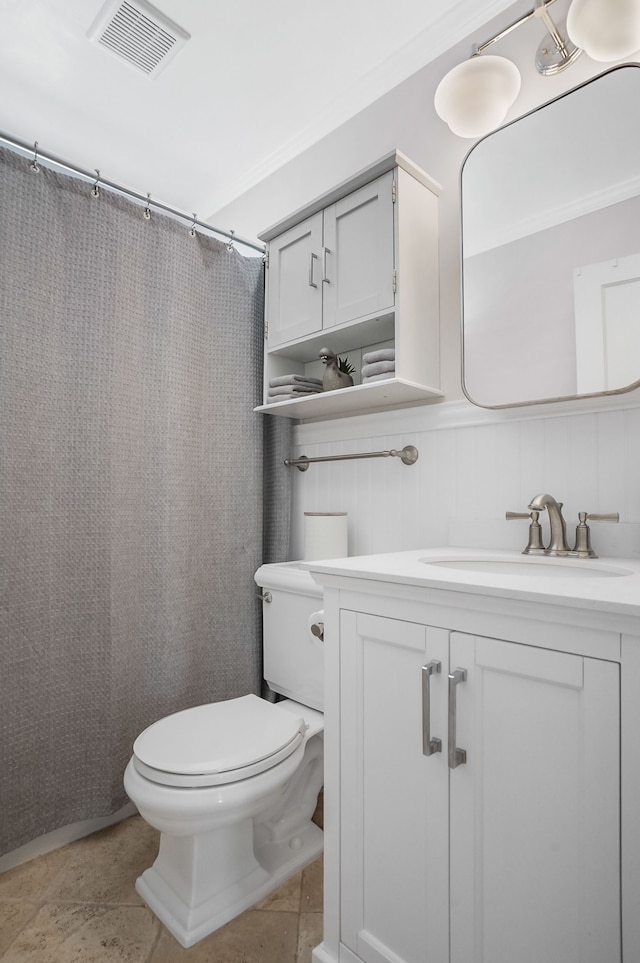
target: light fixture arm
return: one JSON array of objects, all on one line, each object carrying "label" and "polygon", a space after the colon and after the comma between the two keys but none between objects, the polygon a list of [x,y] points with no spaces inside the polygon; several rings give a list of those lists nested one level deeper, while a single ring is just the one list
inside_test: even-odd
[{"label": "light fixture arm", "polygon": [[[491,45],[502,39],[518,27],[534,18],[541,19],[548,33],[538,50],[535,62],[537,71],[544,75],[554,75],[570,65],[579,55],[581,51],[569,41],[565,39],[549,14],[547,8],[556,0],[536,0],[535,7],[497,34],[482,44],[474,46],[472,55],[480,54]],[[550,40],[556,49],[551,49]]]},{"label": "light fixture arm", "polygon": [[567,43],[559,32],[553,20],[547,11],[547,2],[544,0],[536,0],[536,6],[533,14],[541,18],[549,34],[553,40],[559,53],[566,58],[570,57],[570,52],[568,48]]},{"label": "light fixture arm", "polygon": [[[523,15],[516,21],[511,24],[482,44],[474,46],[473,54],[481,54],[487,48],[494,43],[502,39],[524,23],[536,16],[540,16],[536,8]],[[545,7],[555,2],[555,0],[541,0],[543,6]]]}]

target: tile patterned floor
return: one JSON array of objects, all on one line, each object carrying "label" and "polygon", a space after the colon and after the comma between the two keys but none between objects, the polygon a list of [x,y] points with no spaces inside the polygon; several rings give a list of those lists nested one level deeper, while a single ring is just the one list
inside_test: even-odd
[{"label": "tile patterned floor", "polygon": [[137,815],[0,875],[0,962],[5,963],[311,963],[311,949],[322,940],[322,857],[295,876],[264,900],[188,950],[181,947],[144,904],[134,889],[135,878],[155,860],[159,836]]}]

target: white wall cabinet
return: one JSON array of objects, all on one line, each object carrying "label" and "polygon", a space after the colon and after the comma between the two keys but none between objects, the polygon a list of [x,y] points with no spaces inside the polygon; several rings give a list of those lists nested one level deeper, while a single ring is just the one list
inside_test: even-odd
[{"label": "white wall cabinet", "polygon": [[[268,243],[265,321],[265,366],[264,405],[257,410],[306,420],[379,409],[395,404],[421,403],[439,398],[439,341],[437,199],[440,186],[399,152],[393,152],[259,236]],[[267,404],[268,384],[273,377],[289,374],[323,375],[318,352],[326,345],[356,367],[354,387],[315,396]],[[396,348],[396,375],[382,382],[359,384],[363,353],[381,346]]]},{"label": "white wall cabinet", "polygon": [[326,708],[325,861],[325,940],[314,952],[314,963],[584,963],[636,963],[639,937],[636,824],[638,771],[631,750],[639,714],[630,702],[625,773],[621,694],[630,691],[629,672],[640,669],[635,653],[625,683],[620,632],[576,624],[564,613],[545,622],[545,607],[516,602],[319,574],[325,593]]},{"label": "white wall cabinet", "polygon": [[325,331],[335,325],[373,314],[392,312],[394,307],[393,172],[388,172],[275,238],[269,246],[269,267],[266,310],[268,321],[268,346],[270,350],[291,340]]}]

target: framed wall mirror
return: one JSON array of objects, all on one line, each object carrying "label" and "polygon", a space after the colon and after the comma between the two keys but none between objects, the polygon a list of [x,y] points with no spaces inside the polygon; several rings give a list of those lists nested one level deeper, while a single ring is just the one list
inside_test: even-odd
[{"label": "framed wall mirror", "polygon": [[631,390],[640,384],[640,65],[630,64],[614,68],[483,138],[469,151],[461,172],[463,344],[463,388],[468,399],[481,407],[498,408]]}]

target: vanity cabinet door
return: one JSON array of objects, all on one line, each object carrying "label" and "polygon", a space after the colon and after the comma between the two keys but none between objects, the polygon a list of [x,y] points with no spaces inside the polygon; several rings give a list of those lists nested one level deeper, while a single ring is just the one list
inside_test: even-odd
[{"label": "vanity cabinet door", "polygon": [[457,745],[467,751],[466,762],[450,770],[451,906],[451,963],[617,963],[620,959],[620,737],[619,668],[618,664],[496,640],[452,633],[450,645],[451,667],[466,669],[466,680],[456,686]]},{"label": "vanity cabinet door", "polygon": [[348,948],[339,957],[351,960],[353,954],[366,963],[444,963],[448,958],[448,816],[446,752],[423,755],[423,719],[422,666],[437,659],[441,664],[442,673],[432,675],[431,732],[446,750],[446,675],[448,632],[394,619],[341,611],[341,784],[340,803],[341,943]]}]

